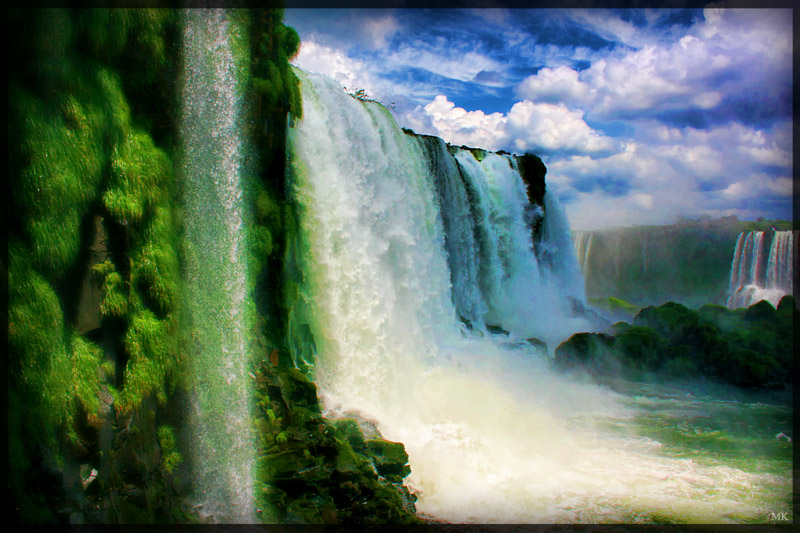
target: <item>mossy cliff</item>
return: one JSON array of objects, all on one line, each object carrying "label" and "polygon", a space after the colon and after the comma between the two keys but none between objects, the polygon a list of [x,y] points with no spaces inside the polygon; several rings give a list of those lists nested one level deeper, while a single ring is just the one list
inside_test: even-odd
[{"label": "mossy cliff", "polygon": [[[187,462],[185,437],[186,339],[181,338],[182,218],[177,170],[180,157],[177,88],[180,68],[182,13],[171,9],[9,10],[7,24],[16,48],[9,65],[9,165],[8,254],[4,265],[8,271],[9,490],[14,523],[169,523],[201,521],[201,516],[188,503],[193,488]],[[250,39],[248,97],[251,129],[247,132],[258,153],[258,179],[247,199],[255,216],[248,229],[249,263],[257,274],[252,293],[258,312],[258,354],[253,373],[257,395],[253,439],[261,454],[256,495],[266,521],[363,523],[371,521],[413,522],[413,499],[400,484],[408,469],[402,445],[367,439],[356,424],[322,419],[315,388],[280,353],[287,353],[284,269],[285,237],[292,221],[284,190],[285,127],[302,112],[298,82],[287,62],[300,45],[295,31],[283,25],[281,9],[262,9],[239,13]]]}]

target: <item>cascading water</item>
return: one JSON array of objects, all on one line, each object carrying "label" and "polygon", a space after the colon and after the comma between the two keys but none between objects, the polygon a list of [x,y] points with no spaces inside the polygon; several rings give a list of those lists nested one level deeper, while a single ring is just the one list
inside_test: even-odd
[{"label": "cascading water", "polygon": [[422,145],[434,183],[439,201],[445,239],[449,270],[451,275],[453,303],[459,316],[470,327],[481,329],[485,326],[483,319],[488,310],[480,292],[478,243],[475,238],[475,225],[469,198],[459,166],[451,155],[444,141],[438,137],[422,136],[414,138]]},{"label": "cascading water", "polygon": [[244,246],[246,213],[242,195],[246,175],[247,153],[244,138],[243,110],[244,80],[238,79],[248,59],[235,55],[236,41],[244,38],[231,13],[223,10],[198,10],[187,10],[183,36],[184,60],[181,99],[181,129],[183,160],[181,179],[185,234],[185,286],[184,305],[192,388],[190,420],[192,449],[193,483],[199,512],[212,522],[254,522],[253,491],[253,470],[255,459],[255,442],[251,434],[249,412],[251,392],[247,370],[250,359],[247,336],[252,311],[248,308],[246,251]]},{"label": "cascading water", "polygon": [[590,259],[594,234],[593,232],[585,231],[574,231],[572,235],[574,249],[577,260],[584,278],[588,279],[590,272]]},{"label": "cascading water", "polygon": [[749,306],[761,300],[766,300],[776,307],[783,295],[792,294],[794,253],[794,242],[797,238],[797,232],[787,231],[774,231],[768,252],[764,241],[766,232],[762,231],[742,232],[738,238],[731,265],[730,283],[726,304],[729,309]]},{"label": "cascading water", "polygon": [[776,231],[771,245],[767,268],[767,289],[780,291],[786,294],[792,294],[794,272],[795,252],[795,241],[798,235],[791,231]]},{"label": "cascading water", "polygon": [[[485,322],[500,326],[521,338],[538,337],[552,347],[580,328],[591,329],[582,319],[572,317],[568,295],[583,301],[582,279],[567,267],[559,271],[565,262],[575,262],[568,245],[568,229],[562,234],[566,220],[560,205],[545,193],[545,203],[552,203],[553,221],[545,223],[544,236],[540,245],[541,255],[547,258],[545,262],[540,263],[534,250],[531,234],[531,223],[536,214],[536,208],[530,205],[523,181],[512,159],[496,154],[488,154],[479,162],[468,150],[457,150],[455,156],[472,198],[479,248],[480,284],[488,306]],[[554,277],[559,279],[557,283],[552,283]]]},{"label": "cascading water", "polygon": [[584,279],[577,260],[570,237],[568,220],[557,196],[548,190],[544,197],[545,211],[547,215],[544,219],[542,231],[543,236],[539,248],[539,261],[544,262],[548,267],[545,271],[547,286],[558,286],[561,294],[581,302],[585,301]]},{"label": "cascading water", "polygon": [[[311,361],[322,402],[329,417],[346,413],[374,423],[385,438],[405,443],[412,470],[405,484],[418,495],[417,511],[444,521],[522,523],[663,520],[719,523],[737,516],[758,517],[773,503],[759,500],[764,483],[774,483],[788,491],[785,476],[773,481],[713,461],[658,454],[660,443],[631,433],[637,411],[606,389],[574,382],[550,371],[547,362],[520,335],[547,333],[542,328],[564,319],[558,290],[547,287],[525,221],[531,215],[519,177],[509,159],[490,153],[480,163],[467,151],[455,150],[474,218],[479,284],[488,309],[486,323],[496,320],[512,333],[510,337],[463,328],[458,318],[459,297],[450,294],[458,279],[450,272],[444,228],[453,228],[453,214],[442,214],[439,209],[464,209],[458,198],[442,200],[422,142],[401,132],[385,108],[349,97],[335,81],[298,71],[302,84],[304,117],[290,132],[290,182],[300,224],[291,246],[303,279],[290,321],[295,331],[307,330],[313,338],[314,354],[294,353],[297,362]],[[565,246],[566,234],[553,246]]]}]

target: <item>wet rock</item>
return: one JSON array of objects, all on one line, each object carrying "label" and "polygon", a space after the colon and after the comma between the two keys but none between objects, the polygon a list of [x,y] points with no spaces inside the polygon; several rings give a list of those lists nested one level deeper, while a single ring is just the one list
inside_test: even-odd
[{"label": "wet rock", "polygon": [[398,443],[379,439],[371,439],[366,442],[367,453],[373,460],[378,474],[391,481],[400,481],[409,474],[411,470],[408,464],[408,456],[402,443]]},{"label": "wet rock", "polygon": [[620,365],[613,353],[614,337],[609,335],[596,333],[577,333],[561,344],[555,349],[554,360],[555,367],[562,371],[582,369],[593,375],[605,375],[616,374],[620,369]]},{"label": "wet rock", "polygon": [[81,334],[100,328],[102,317],[100,311],[100,306],[103,298],[102,289],[102,281],[93,273],[92,268],[95,264],[104,262],[110,255],[107,243],[108,237],[103,217],[96,214],[93,218],[93,232],[92,243],[89,247],[89,260],[82,281],[76,309],[75,322],[76,330]]},{"label": "wet rock", "polygon": [[548,353],[548,348],[547,343],[535,337],[532,337],[525,340],[538,350],[546,354]]},{"label": "wet rock", "polygon": [[487,331],[488,331],[493,334],[500,334],[508,336],[509,332],[505,330],[501,327],[497,325],[488,325],[487,323],[486,327]]}]

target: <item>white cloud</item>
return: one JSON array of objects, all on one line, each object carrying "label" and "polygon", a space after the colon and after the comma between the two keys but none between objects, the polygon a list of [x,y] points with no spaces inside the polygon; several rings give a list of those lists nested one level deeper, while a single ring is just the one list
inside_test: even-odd
[{"label": "white cloud", "polygon": [[374,94],[376,85],[370,72],[362,62],[352,59],[339,50],[318,44],[311,40],[304,40],[301,45],[299,52],[291,63],[306,71],[325,75],[338,81],[345,87],[352,90],[363,89],[369,94]]},{"label": "white cloud", "polygon": [[584,122],[582,111],[569,109],[562,105],[540,104],[525,100],[514,105],[507,115],[500,113],[485,114],[482,110],[468,111],[449,101],[445,95],[438,95],[433,101],[424,106],[418,106],[413,113],[404,115],[405,123],[416,131],[440,136],[449,143],[458,145],[462,144],[492,150],[504,149],[515,151],[607,153],[621,149],[619,143],[595,131]]},{"label": "white cloud", "polygon": [[366,36],[371,48],[375,49],[384,47],[388,44],[388,40],[401,28],[395,16],[387,14],[383,16],[375,18],[366,18],[359,27]]},{"label": "white cloud", "polygon": [[654,204],[654,197],[650,194],[646,194],[640,193],[638,194],[633,194],[631,197],[634,202],[638,205],[646,209],[652,209]]},{"label": "white cloud", "polygon": [[464,82],[472,82],[481,71],[504,71],[505,65],[478,51],[472,50],[454,49],[450,43],[441,39],[430,42],[416,41],[389,53],[381,59],[386,67],[392,70],[400,70],[406,68],[413,68],[422,69],[440,76]]},{"label": "white cloud", "polygon": [[578,72],[566,66],[557,53],[541,62],[552,65],[523,80],[516,88],[518,96],[536,101],[561,102],[584,109],[595,119],[629,118],[640,112],[696,108],[702,110],[713,109],[725,100],[726,95],[740,96],[748,91],[768,94],[781,88],[770,86],[776,78],[790,84],[792,48],[791,12],[783,10],[706,10],[706,19],[685,30],[683,35],[666,36],[648,28],[637,28],[608,11],[569,11],[571,20],[608,39],[632,45],[633,48],[619,47],[600,56],[596,53],[588,69]]},{"label": "white cloud", "polygon": [[619,147],[614,140],[599,133],[589,127],[583,119],[583,112],[579,110],[571,110],[562,105],[542,104],[525,100],[514,104],[508,115],[508,134],[515,147],[521,151],[532,149],[537,149],[549,152],[558,151],[589,152],[588,153],[613,151]]},{"label": "white cloud", "polygon": [[413,129],[420,133],[427,133],[439,136],[449,143],[457,145],[464,145],[492,150],[501,149],[506,136],[505,129],[506,117],[500,113],[486,114],[481,111],[467,111],[463,108],[457,107],[443,95],[438,95],[434,100],[426,105],[421,109],[417,108],[416,117],[407,117],[409,123]]},{"label": "white cloud", "polygon": [[580,103],[587,101],[590,95],[590,89],[588,85],[578,80],[578,72],[566,66],[561,66],[554,68],[543,68],[537,74],[527,77],[516,88],[516,96],[534,101],[571,104],[576,102]]}]

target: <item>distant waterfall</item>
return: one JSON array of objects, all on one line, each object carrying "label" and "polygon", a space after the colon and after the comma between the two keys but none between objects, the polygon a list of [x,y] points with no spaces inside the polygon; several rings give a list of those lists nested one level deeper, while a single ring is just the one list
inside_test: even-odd
[{"label": "distant waterfall", "polygon": [[731,309],[749,306],[761,300],[767,300],[776,308],[782,296],[792,293],[793,279],[793,264],[795,260],[795,242],[797,238],[797,232],[787,231],[774,231],[770,246],[766,247],[764,231],[742,232],[738,237],[732,260],[729,287],[726,304]]},{"label": "distant waterfall", "polygon": [[767,276],[766,283],[768,289],[781,291],[787,294],[792,294],[793,282],[795,254],[795,242],[797,235],[791,231],[777,231],[774,236],[770,250],[767,268]]},{"label": "distant waterfall", "polygon": [[[545,197],[548,218],[535,251],[530,224],[539,211],[530,204],[513,158],[491,153],[478,157],[468,151],[402,132],[385,107],[351,98],[334,80],[300,71],[304,116],[289,132],[289,183],[298,225],[289,245],[297,295],[290,309],[290,333],[311,340],[292,344],[296,363],[312,372],[327,416],[354,415],[379,430],[384,438],[405,443],[412,471],[404,483],[418,495],[417,511],[450,522],[528,523],[629,520],[643,512],[715,518],[721,514],[705,495],[724,478],[748,479],[739,471],[715,469],[653,454],[652,441],[615,434],[598,435],[601,426],[588,423],[595,415],[624,417],[615,395],[604,388],[574,382],[550,370],[547,357],[524,339],[535,335],[552,345],[587,324],[570,315],[569,299],[581,296],[580,284],[565,217],[555,197]],[[505,328],[510,335],[489,333],[480,322]]]},{"label": "distant waterfall", "polygon": [[247,273],[244,229],[247,215],[242,198],[247,159],[244,137],[243,109],[244,82],[238,78],[246,58],[235,57],[235,40],[244,38],[226,10],[187,10],[183,36],[184,58],[180,129],[183,153],[181,176],[185,234],[185,284],[184,307],[192,385],[190,421],[192,447],[193,483],[199,512],[209,521],[223,523],[255,522],[253,502],[253,474],[255,447],[249,415],[250,379],[247,375],[249,349],[246,341],[250,322],[247,306]]},{"label": "distant waterfall", "polygon": [[576,258],[581,271],[585,279],[589,279],[590,259],[594,236],[594,232],[588,231],[574,231],[572,234],[573,245]]}]

